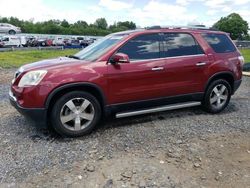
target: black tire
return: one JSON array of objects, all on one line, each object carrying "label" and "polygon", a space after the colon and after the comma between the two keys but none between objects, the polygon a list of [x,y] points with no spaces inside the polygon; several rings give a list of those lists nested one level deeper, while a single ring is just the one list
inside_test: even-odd
[{"label": "black tire", "polygon": [[[67,93],[58,99],[55,103],[52,109],[50,122],[55,131],[61,135],[67,137],[77,137],[82,136],[88,134],[96,127],[99,122],[102,115],[102,112],[100,104],[96,98],[92,95],[86,92],[78,91],[73,91],[69,93]],[[71,128],[66,124],[66,125],[62,123],[61,119],[62,115],[62,110],[68,107],[68,106],[65,107],[66,103],[72,100],[77,100],[78,98],[87,100],[91,104],[91,108],[93,109],[94,113],[92,114],[93,118],[89,123],[87,126],[80,130],[71,130]],[[76,118],[74,119],[73,119],[66,123],[69,123],[75,124]],[[81,119],[80,121],[81,123],[82,125],[82,121],[85,121],[85,119]],[[81,107],[80,103],[78,107],[77,105],[78,110],[80,110],[80,105]],[[71,114],[76,115],[76,114],[69,110]],[[75,125],[73,127],[72,125],[72,129],[76,129]]]},{"label": "black tire", "polygon": [[16,31],[12,30],[11,29],[8,33],[11,35],[15,35],[16,33]]},{"label": "black tire", "polygon": [[[222,79],[218,79],[218,80],[213,81],[208,87],[205,94],[204,98],[202,102],[204,110],[208,112],[213,114],[218,113],[224,110],[227,106],[231,98],[232,89],[230,85],[226,80]],[[224,85],[225,89],[223,93],[222,94],[221,92],[217,95],[214,90],[216,87],[218,92],[218,88],[223,88]],[[223,99],[219,99],[220,102],[221,100],[221,104],[216,100],[221,97],[225,98]],[[214,103],[211,102],[215,101],[212,99],[216,99],[217,98]],[[227,98],[225,97],[226,95],[227,97]]]}]

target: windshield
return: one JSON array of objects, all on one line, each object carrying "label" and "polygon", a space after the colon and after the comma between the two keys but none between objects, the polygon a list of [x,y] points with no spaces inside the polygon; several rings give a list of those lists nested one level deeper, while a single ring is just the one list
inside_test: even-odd
[{"label": "windshield", "polygon": [[125,36],[125,34],[119,35],[109,35],[97,41],[89,46],[85,48],[81,51],[74,55],[76,57],[79,59],[89,61],[94,61],[96,60],[104,54],[116,44],[122,40]]}]

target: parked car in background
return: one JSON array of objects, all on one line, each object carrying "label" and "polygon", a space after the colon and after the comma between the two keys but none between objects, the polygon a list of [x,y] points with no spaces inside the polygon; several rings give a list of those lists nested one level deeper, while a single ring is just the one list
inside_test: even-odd
[{"label": "parked car in background", "polygon": [[81,48],[82,47],[79,40],[77,39],[73,39],[75,38],[71,39],[73,38],[69,39],[64,39],[64,47],[67,48]]},{"label": "parked car in background", "polygon": [[21,29],[20,28],[10,24],[6,23],[0,23],[0,33],[4,33],[8,34],[13,35],[17,33],[21,33]]},{"label": "parked car in background", "polygon": [[50,39],[42,38],[44,39],[39,39],[37,40],[38,44],[38,46],[52,46],[53,45],[53,41]]},{"label": "parked car in background", "polygon": [[64,44],[64,39],[61,37],[55,37],[53,40],[53,45],[56,46],[63,46]]},{"label": "parked car in background", "polygon": [[26,38],[27,42],[26,41],[25,47],[34,47],[38,46],[38,42],[37,38],[32,36],[33,37],[28,37]]},{"label": "parked car in background", "polygon": [[203,109],[212,114],[219,113],[227,107],[231,97],[240,86],[242,78],[242,70],[244,59],[239,51],[233,43],[227,33],[206,29],[184,28],[164,28],[126,31],[112,34],[105,37],[72,56],[55,58],[22,66],[16,73],[9,94],[11,103],[18,111],[40,123],[52,126],[60,134],[73,137],[80,136],[91,132],[105,116],[113,115],[118,118],[195,106],[201,105]]},{"label": "parked car in background", "polygon": [[2,47],[21,47],[22,44],[21,43],[20,37],[14,36],[4,36],[2,39],[3,44],[4,42],[4,46]]},{"label": "parked car in background", "polygon": [[79,46],[80,45],[80,41],[77,39],[72,39],[71,42],[71,46]]},{"label": "parked car in background", "polygon": [[86,47],[93,43],[95,41],[91,39],[87,39],[89,40],[82,40],[80,43],[80,44],[82,47]]},{"label": "parked car in background", "polygon": [[71,44],[71,40],[67,38],[66,38],[63,40],[64,46],[70,46]]}]

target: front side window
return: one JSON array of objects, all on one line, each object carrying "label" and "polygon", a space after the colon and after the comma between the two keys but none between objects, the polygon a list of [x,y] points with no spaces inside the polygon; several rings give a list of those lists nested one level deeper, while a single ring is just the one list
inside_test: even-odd
[{"label": "front side window", "polygon": [[159,35],[157,34],[146,34],[134,38],[130,40],[123,46],[118,50],[119,53],[123,53],[128,55],[131,61],[141,60],[154,59],[159,58],[160,56],[159,37]]},{"label": "front side window", "polygon": [[163,45],[164,57],[171,57],[192,55],[205,54],[199,45],[191,35],[186,33],[165,33],[163,36]]},{"label": "front side window", "polygon": [[202,35],[203,37],[207,42],[213,49],[216,53],[225,53],[237,51],[235,47],[229,38],[224,34],[216,34],[210,33],[212,34],[204,34]]},{"label": "front side window", "polygon": [[125,34],[118,34],[114,35],[109,35],[101,39],[85,48],[73,56],[79,59],[93,62],[94,61],[101,57],[103,55],[114,46],[118,43],[125,37],[128,36]]}]

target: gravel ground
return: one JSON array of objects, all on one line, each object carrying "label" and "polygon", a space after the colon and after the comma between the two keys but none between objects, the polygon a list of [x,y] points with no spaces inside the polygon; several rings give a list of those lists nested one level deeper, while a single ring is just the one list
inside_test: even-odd
[{"label": "gravel ground", "polygon": [[227,109],[218,115],[211,115],[204,112],[198,107],[178,110],[116,120],[110,120],[104,123],[94,132],[87,136],[75,139],[67,138],[62,138],[56,134],[49,131],[37,128],[20,115],[8,102],[8,95],[9,83],[14,74],[13,70],[0,70],[0,172],[0,187],[48,187],[52,186],[65,187],[158,187],[250,187],[250,78],[244,77],[242,85],[238,91],[233,97]]}]

